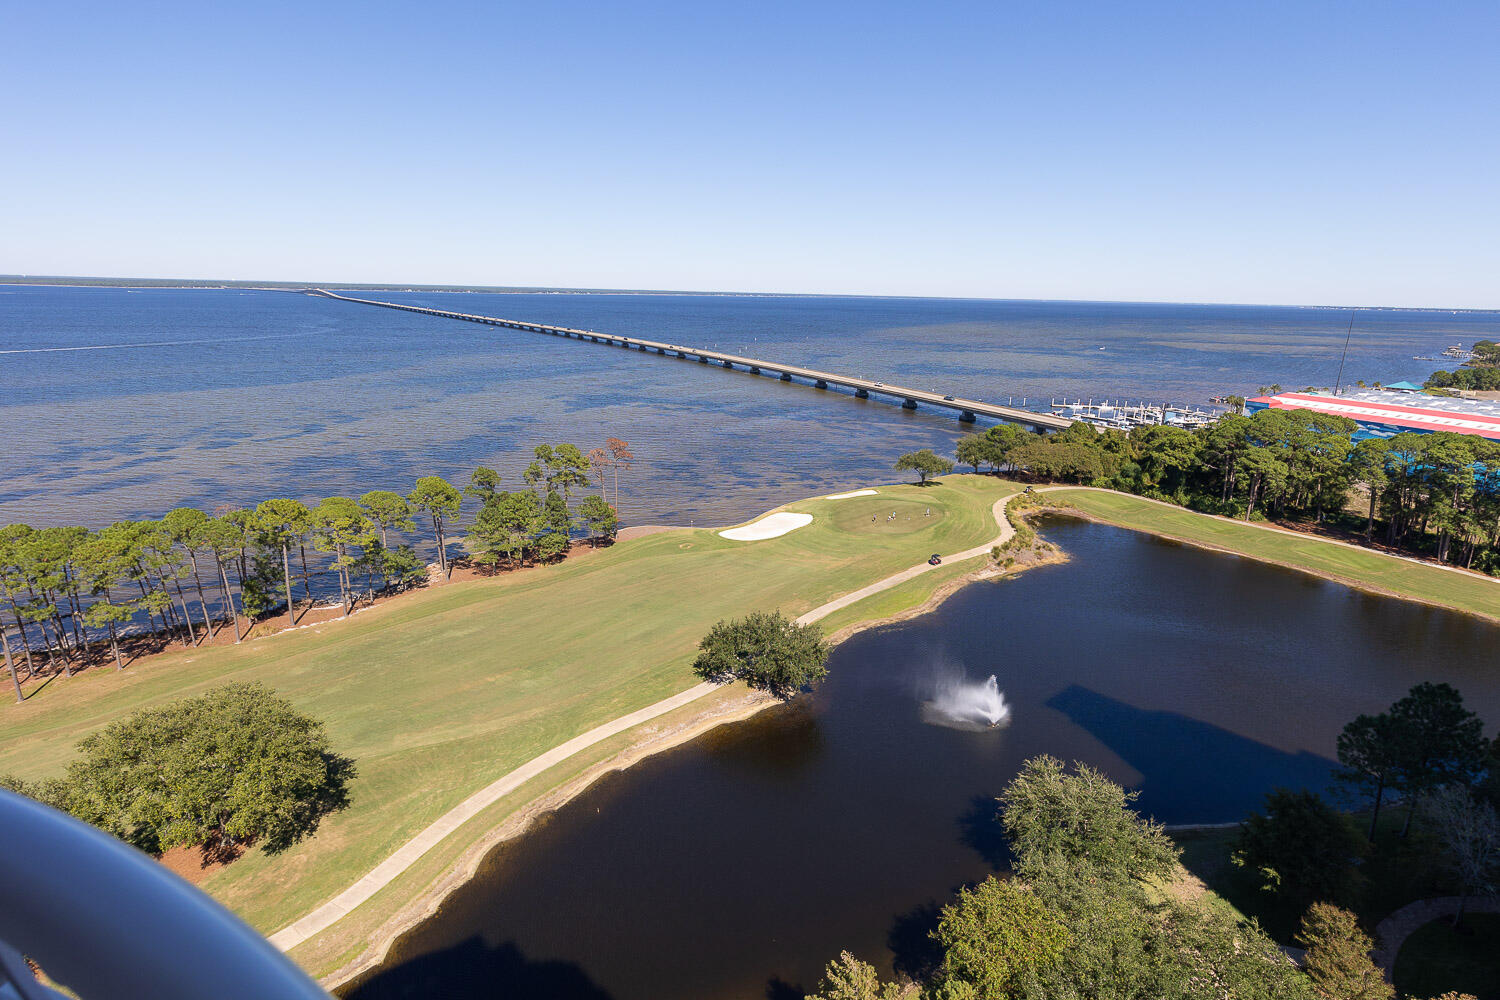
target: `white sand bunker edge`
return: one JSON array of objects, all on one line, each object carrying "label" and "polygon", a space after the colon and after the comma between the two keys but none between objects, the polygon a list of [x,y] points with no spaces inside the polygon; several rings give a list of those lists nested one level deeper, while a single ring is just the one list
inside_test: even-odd
[{"label": "white sand bunker edge", "polygon": [[824,499],[831,500],[843,499],[869,495],[876,495],[878,491],[874,489],[862,489],[854,491],[824,496]]},{"label": "white sand bunker edge", "polygon": [[811,523],[813,519],[812,515],[804,513],[778,512],[769,515],[754,523],[740,527],[729,529],[719,532],[720,536],[727,539],[749,541],[770,539],[780,536]]}]

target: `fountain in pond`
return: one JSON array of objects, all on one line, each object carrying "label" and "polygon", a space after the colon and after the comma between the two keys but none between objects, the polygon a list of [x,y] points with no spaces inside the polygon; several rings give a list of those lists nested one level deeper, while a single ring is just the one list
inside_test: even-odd
[{"label": "fountain in pond", "polygon": [[928,723],[966,729],[990,729],[1002,724],[1009,718],[1010,710],[999,690],[996,675],[991,675],[984,682],[975,682],[960,678],[943,678],[938,681],[933,698],[923,703],[923,719]]}]

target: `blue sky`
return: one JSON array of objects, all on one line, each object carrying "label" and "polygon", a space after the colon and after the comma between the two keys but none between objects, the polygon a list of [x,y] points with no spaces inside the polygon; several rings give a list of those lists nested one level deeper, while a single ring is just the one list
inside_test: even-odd
[{"label": "blue sky", "polygon": [[7,4],[0,13],[0,79],[7,106],[0,131],[0,272],[1051,298],[1500,307],[1500,5],[1489,3],[991,3],[972,4],[652,4],[505,3]]}]

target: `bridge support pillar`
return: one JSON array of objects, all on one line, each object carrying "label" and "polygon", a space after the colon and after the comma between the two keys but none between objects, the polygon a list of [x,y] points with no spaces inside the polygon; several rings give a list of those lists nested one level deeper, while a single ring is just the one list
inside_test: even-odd
[{"label": "bridge support pillar", "polygon": [[760,374],[761,372],[760,368],[755,366],[750,366],[748,371],[752,374]]},{"label": "bridge support pillar", "polygon": [[724,360],[721,362],[724,368],[732,368],[733,366],[731,362],[727,360]]},{"label": "bridge support pillar", "polygon": [[678,351],[680,352],[676,352],[676,356],[681,359],[686,359],[687,355],[683,352]]},{"label": "bridge support pillar", "polygon": [[901,406],[905,409],[909,409],[913,410],[917,408],[917,402],[911,398],[906,398]]},{"label": "bridge support pillar", "polygon": [[792,377],[790,374],[783,372],[780,376],[780,381],[788,382],[792,381]]},{"label": "bridge support pillar", "polygon": [[828,387],[827,382],[821,379],[815,381],[815,387],[819,389],[827,389]]},{"label": "bridge support pillar", "polygon": [[959,422],[970,423],[976,423],[976,415],[971,411],[967,410],[963,410],[959,417]]},{"label": "bridge support pillar", "polygon": [[707,364],[710,360],[705,356],[700,355],[697,359],[699,363],[703,364]]},{"label": "bridge support pillar", "polygon": [[857,388],[855,392],[855,397],[863,399],[869,399],[869,391],[863,388]]}]

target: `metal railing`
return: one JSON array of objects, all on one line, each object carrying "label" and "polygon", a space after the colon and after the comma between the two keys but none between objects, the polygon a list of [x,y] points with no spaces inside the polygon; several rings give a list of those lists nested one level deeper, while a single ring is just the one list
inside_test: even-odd
[{"label": "metal railing", "polygon": [[0,1000],[52,1000],[64,996],[37,981],[22,956],[32,959],[51,977],[85,1000],[328,1000],[328,995],[296,965],[233,914],[141,852],[65,814],[8,791],[0,790]]}]

